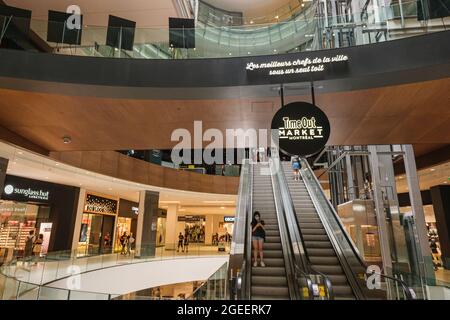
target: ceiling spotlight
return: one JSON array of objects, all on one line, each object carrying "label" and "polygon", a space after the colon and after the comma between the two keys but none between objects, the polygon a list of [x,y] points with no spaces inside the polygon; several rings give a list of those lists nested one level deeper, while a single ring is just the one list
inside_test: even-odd
[{"label": "ceiling spotlight", "polygon": [[64,136],[63,139],[63,143],[65,144],[69,144],[73,141],[72,140],[70,136]]}]

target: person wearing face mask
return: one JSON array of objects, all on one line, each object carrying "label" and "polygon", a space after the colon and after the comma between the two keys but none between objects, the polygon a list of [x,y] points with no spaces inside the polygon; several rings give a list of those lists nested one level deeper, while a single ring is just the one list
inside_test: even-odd
[{"label": "person wearing face mask", "polygon": [[263,260],[263,245],[265,238],[265,234],[264,221],[262,220],[259,212],[255,210],[251,224],[252,228],[252,233],[253,251],[254,261],[253,266],[257,268],[258,262],[258,252],[260,259],[260,266],[265,267]]}]

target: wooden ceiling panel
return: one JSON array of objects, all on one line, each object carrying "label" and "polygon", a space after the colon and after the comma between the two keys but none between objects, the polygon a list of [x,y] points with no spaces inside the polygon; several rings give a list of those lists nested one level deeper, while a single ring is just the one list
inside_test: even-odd
[{"label": "wooden ceiling panel", "polygon": [[[0,125],[9,130],[50,151],[77,150],[105,150],[171,148],[177,143],[171,141],[171,133],[178,128],[185,128],[192,131],[194,120],[203,120],[203,129],[216,128],[225,133],[226,129],[268,128],[274,113],[279,106],[279,97],[265,97],[207,100],[167,100],[111,99],[83,96],[72,96],[0,89]],[[338,145],[406,143],[438,145],[450,144],[450,129],[448,125],[450,116],[450,78],[439,80],[353,91],[328,93],[317,93],[316,102],[329,116],[332,127],[332,134],[329,143]],[[310,101],[310,97],[290,95],[288,101]],[[63,144],[61,138],[66,135],[72,136],[72,144]],[[257,109],[258,103],[262,105],[273,104],[273,112],[268,112],[271,108]]]}]

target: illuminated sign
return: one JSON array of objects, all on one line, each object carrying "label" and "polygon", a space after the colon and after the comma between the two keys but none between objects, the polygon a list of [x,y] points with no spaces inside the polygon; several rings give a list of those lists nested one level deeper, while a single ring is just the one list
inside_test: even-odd
[{"label": "illuminated sign", "polygon": [[224,218],[224,222],[227,223],[234,223],[235,221],[235,216],[225,216]]},{"label": "illuminated sign", "polygon": [[326,144],[330,135],[330,123],[325,113],[316,106],[306,102],[293,102],[281,108],[275,115],[272,120],[272,134],[275,142],[283,153],[290,155],[308,156],[319,152]]},{"label": "illuminated sign", "polygon": [[16,195],[22,196],[29,200],[41,200],[48,201],[49,199],[50,191],[46,190],[38,189],[40,190],[29,188],[21,188],[13,187],[15,186],[9,184],[4,187],[4,193],[9,196]]},{"label": "illuminated sign", "polygon": [[264,71],[265,75],[274,76],[295,75],[315,73],[319,73],[327,71],[327,68],[333,67],[338,64],[346,63],[349,59],[347,55],[338,54],[333,56],[318,56],[309,58],[309,57],[290,60],[273,60],[269,62],[260,63],[250,62],[247,63],[246,68],[247,72]]},{"label": "illuminated sign", "polygon": [[110,199],[90,194],[87,194],[85,204],[84,212],[92,213],[109,214],[114,214],[114,216],[117,212],[117,207],[118,201],[113,199]]}]

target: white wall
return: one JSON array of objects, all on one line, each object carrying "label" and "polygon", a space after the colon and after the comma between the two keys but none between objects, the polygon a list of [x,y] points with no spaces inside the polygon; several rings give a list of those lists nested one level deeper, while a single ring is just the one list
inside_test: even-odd
[{"label": "white wall", "polygon": [[[217,257],[185,258],[167,260],[162,260],[124,265],[81,274],[80,282],[81,286],[79,290],[99,293],[114,294],[124,294],[153,287],[191,281],[205,280],[210,276],[224,263],[228,261],[228,256]],[[67,289],[74,282],[67,279],[62,279],[50,285],[53,287]]]}]

